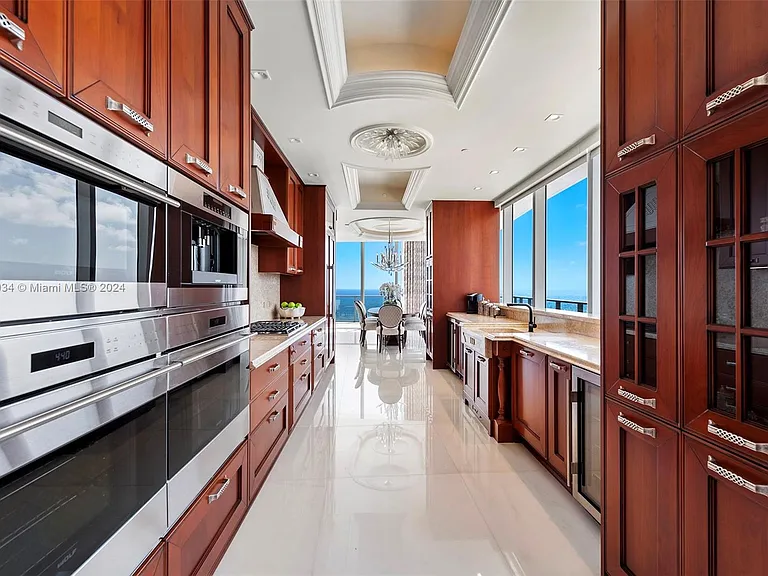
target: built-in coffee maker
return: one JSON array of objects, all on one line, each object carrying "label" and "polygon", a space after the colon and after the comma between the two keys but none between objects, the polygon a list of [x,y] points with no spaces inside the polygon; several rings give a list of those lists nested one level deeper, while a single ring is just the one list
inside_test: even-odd
[{"label": "built-in coffee maker", "polygon": [[479,305],[483,300],[483,294],[479,293],[471,293],[466,296],[466,301],[467,303],[466,308],[466,312],[472,314],[477,314],[479,310]]}]

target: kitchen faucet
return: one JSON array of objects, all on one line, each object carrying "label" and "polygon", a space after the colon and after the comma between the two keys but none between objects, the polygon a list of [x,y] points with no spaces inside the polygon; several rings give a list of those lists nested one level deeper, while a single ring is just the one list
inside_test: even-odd
[{"label": "kitchen faucet", "polygon": [[523,303],[507,303],[506,305],[509,307],[526,307],[529,313],[528,330],[529,332],[533,332],[537,325],[534,320],[533,309],[529,304]]}]

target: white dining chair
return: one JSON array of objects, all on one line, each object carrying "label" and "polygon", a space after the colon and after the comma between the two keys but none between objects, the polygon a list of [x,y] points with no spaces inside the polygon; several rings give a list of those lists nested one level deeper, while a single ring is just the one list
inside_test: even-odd
[{"label": "white dining chair", "polygon": [[366,335],[368,331],[376,331],[378,328],[378,320],[375,318],[367,318],[363,303],[358,300],[354,302],[357,314],[359,315],[360,329],[361,330],[359,342],[361,346],[366,346]]},{"label": "white dining chair", "polygon": [[416,331],[422,334],[422,336],[426,342],[426,326],[424,317],[426,312],[426,302],[424,302],[420,308],[418,316],[411,317],[404,320],[403,327],[406,332],[411,331]]},{"label": "white dining chair", "polygon": [[383,347],[385,337],[390,336],[396,336],[399,350],[402,350],[402,327],[403,313],[402,308],[396,305],[389,304],[383,306],[379,309],[378,318],[379,329],[378,334],[378,348],[380,352]]}]

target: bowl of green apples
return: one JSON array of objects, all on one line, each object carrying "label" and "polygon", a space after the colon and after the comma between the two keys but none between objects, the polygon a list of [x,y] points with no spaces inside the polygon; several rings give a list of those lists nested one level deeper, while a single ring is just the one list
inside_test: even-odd
[{"label": "bowl of green apples", "polygon": [[281,318],[300,318],[304,315],[306,310],[304,306],[300,303],[292,302],[286,302],[282,302],[278,311]]}]

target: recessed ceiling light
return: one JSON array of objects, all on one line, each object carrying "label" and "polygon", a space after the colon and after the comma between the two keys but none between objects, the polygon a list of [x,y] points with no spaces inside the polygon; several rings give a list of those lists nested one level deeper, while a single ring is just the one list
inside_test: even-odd
[{"label": "recessed ceiling light", "polygon": [[489,173],[492,175],[494,175],[499,174],[499,170],[491,170]]},{"label": "recessed ceiling light", "polygon": [[477,186],[472,189],[476,191],[482,190],[482,187],[478,186]]},{"label": "recessed ceiling light", "polygon": [[317,178],[318,176],[318,174],[316,173],[308,173],[308,176],[312,178]]},{"label": "recessed ceiling light", "polygon": [[563,116],[562,114],[550,114],[549,116],[545,118],[546,123],[547,122],[555,122],[560,120]]},{"label": "recessed ceiling light", "polygon": [[251,70],[251,74],[254,79],[263,80],[271,80],[271,76],[268,70],[264,69],[255,69]]},{"label": "recessed ceiling light", "polygon": [[302,143],[302,140],[299,138],[289,138],[289,142],[295,144]]},{"label": "recessed ceiling light", "polygon": [[464,152],[466,152],[470,149],[464,148],[463,148],[459,151]]},{"label": "recessed ceiling light", "polygon": [[523,152],[527,151],[527,148],[523,147],[515,147],[512,152],[514,153]]}]

